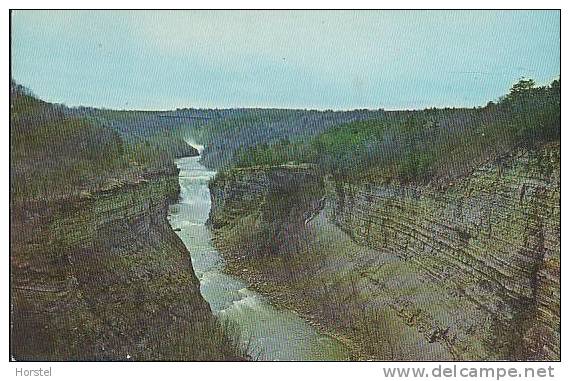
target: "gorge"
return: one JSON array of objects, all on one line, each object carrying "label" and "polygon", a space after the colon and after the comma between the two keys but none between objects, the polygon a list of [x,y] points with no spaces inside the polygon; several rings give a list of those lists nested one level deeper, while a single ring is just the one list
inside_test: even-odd
[{"label": "gorge", "polygon": [[295,314],[285,309],[278,309],[271,305],[266,298],[252,290],[239,278],[226,273],[224,259],[212,245],[210,232],[206,224],[210,208],[210,198],[208,182],[216,173],[199,164],[199,157],[189,157],[177,160],[177,165],[180,169],[179,177],[181,190],[179,203],[171,205],[169,219],[171,225],[188,249],[192,260],[194,270],[200,282],[200,290],[202,295],[209,304],[215,314],[229,324],[234,324],[239,334],[242,346],[248,348],[249,355],[255,360],[340,360],[348,358],[341,343],[318,332],[304,320]]},{"label": "gorge", "polygon": [[494,360],[511,359],[556,360],[560,355],[560,295],[560,198],[559,145],[549,145],[537,150],[520,150],[477,169],[473,173],[442,190],[428,186],[372,185],[344,182],[329,176],[322,179],[315,169],[307,166],[278,166],[230,170],[210,183],[213,205],[210,216],[216,246],[228,259],[232,273],[239,274],[278,305],[293,308],[307,318],[353,343],[358,357],[380,359]]},{"label": "gorge", "polygon": [[[539,88],[522,80],[499,103],[472,109],[433,109],[410,111],[324,111],[256,109],[205,110],[183,109],[167,112],[118,111],[67,107],[42,101],[18,84],[11,83],[10,156],[10,228],[11,352],[12,360],[199,361],[259,360],[556,360],[560,358],[560,81]],[[198,149],[186,144],[185,139],[203,143]]]}]

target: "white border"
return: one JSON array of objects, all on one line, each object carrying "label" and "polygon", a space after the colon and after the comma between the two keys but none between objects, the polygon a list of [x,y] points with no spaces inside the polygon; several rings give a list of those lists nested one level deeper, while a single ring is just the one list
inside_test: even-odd
[{"label": "white border", "polygon": [[[129,379],[146,380],[173,379],[205,381],[227,379],[268,380],[288,380],[294,379],[309,380],[375,380],[384,378],[382,368],[390,365],[403,366],[422,366],[429,369],[440,365],[433,363],[147,363],[8,363],[9,306],[8,295],[9,286],[8,273],[9,249],[8,245],[9,199],[8,187],[9,153],[8,125],[9,51],[8,45],[9,37],[8,8],[28,9],[39,8],[88,8],[98,9],[107,7],[140,9],[149,8],[185,8],[208,9],[269,8],[268,1],[253,0],[236,2],[226,1],[212,1],[190,2],[165,0],[156,2],[146,0],[130,1],[116,0],[111,2],[77,1],[63,0],[46,2],[38,1],[9,1],[4,2],[4,11],[0,16],[2,35],[2,75],[4,86],[0,94],[2,100],[4,149],[0,151],[2,163],[1,167],[3,184],[0,190],[2,198],[0,227],[2,236],[2,289],[0,303],[2,307],[0,330],[2,336],[0,352],[1,375],[9,379],[16,379],[15,370],[21,368],[31,369],[52,366],[52,379],[63,380],[76,380]],[[291,0],[272,2],[271,9],[308,8],[349,8],[362,9],[388,7],[411,9],[428,7],[437,9],[456,8],[462,9],[479,8],[500,9],[545,8],[562,9],[563,22],[569,7],[563,1],[520,1],[508,3],[488,0],[463,2],[451,1],[403,1],[387,3],[357,0],[345,2],[331,0],[324,1]],[[556,379],[570,379],[570,360],[560,363],[457,363],[463,366],[493,366],[514,367],[520,370],[527,366],[554,366]],[[562,154],[562,199],[567,200],[568,159]],[[562,315],[568,316],[570,312],[568,282],[562,281],[563,308]],[[570,329],[562,322],[563,359],[568,359],[568,333]],[[563,202],[562,237],[566,237],[570,220]],[[565,132],[567,113],[562,114],[562,140],[565,147],[568,133]],[[568,49],[562,45],[562,62],[561,73],[566,67]],[[561,22],[562,41],[568,41],[567,31]],[[567,110],[568,98],[563,95],[563,110]],[[562,253],[568,245],[568,239],[562,239]],[[568,266],[570,260],[562,259],[563,266]],[[397,381],[403,378],[392,378]]]}]

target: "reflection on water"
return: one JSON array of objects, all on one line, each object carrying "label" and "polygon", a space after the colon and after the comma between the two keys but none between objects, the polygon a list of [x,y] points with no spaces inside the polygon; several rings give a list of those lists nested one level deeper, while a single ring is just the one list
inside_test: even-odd
[{"label": "reflection on water", "polygon": [[181,169],[179,178],[181,189],[180,203],[171,206],[169,216],[171,226],[175,229],[181,229],[177,233],[190,252],[195,273],[200,281],[201,292],[217,316],[229,319],[239,325],[244,343],[248,341],[253,355],[262,360],[342,360],[348,357],[346,349],[337,341],[318,332],[304,320],[292,312],[275,308],[261,295],[247,288],[246,284],[237,278],[224,273],[224,260],[212,245],[210,232],[205,226],[211,203],[207,182],[216,173],[207,169],[198,162],[199,157],[190,157],[177,160],[177,166]]}]

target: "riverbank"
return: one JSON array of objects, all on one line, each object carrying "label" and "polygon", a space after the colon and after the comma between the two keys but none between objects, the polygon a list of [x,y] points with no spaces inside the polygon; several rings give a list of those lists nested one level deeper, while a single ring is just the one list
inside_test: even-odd
[{"label": "riverbank", "polygon": [[169,204],[178,198],[178,170],[168,173],[148,175],[145,180],[112,187],[75,200],[11,205],[11,224],[12,356],[18,360],[102,360],[127,361],[160,360],[226,360],[236,358],[221,327],[200,294],[188,252],[169,226],[166,218]]},{"label": "riverbank", "polygon": [[[559,310],[559,209],[559,145],[551,144],[532,150],[518,150],[505,158],[487,164],[443,190],[429,187],[413,187],[395,184],[379,185],[342,183],[331,178],[323,181],[312,169],[274,166],[245,168],[225,174],[210,184],[214,204],[210,218],[216,246],[228,262],[228,271],[241,277],[276,304],[293,309],[339,337],[347,337],[360,348],[359,356],[367,359],[408,360],[557,359],[559,344]],[[537,331],[551,338],[547,341],[536,336]],[[535,284],[535,293],[528,287]]]},{"label": "riverbank", "polygon": [[276,286],[267,282],[264,277],[263,273],[255,270],[258,267],[250,262],[231,257],[227,250],[223,250],[227,254],[223,257],[226,261],[225,272],[231,275],[244,280],[248,288],[265,296],[276,308],[290,311],[296,314],[317,330],[322,335],[330,337],[342,343],[348,350],[350,354],[347,359],[351,361],[368,360],[369,358],[361,351],[356,343],[347,335],[331,330],[324,322],[312,313],[310,303],[300,301],[293,297],[296,290],[288,289],[286,285]]},{"label": "riverbank", "polygon": [[169,222],[190,252],[195,272],[200,282],[200,291],[216,315],[223,321],[232,325],[241,337],[243,347],[248,349],[250,357],[255,360],[273,361],[278,360],[292,361],[345,360],[349,358],[344,345],[334,338],[324,335],[297,314],[286,308],[277,308],[264,296],[258,293],[239,278],[229,273],[227,263],[212,244],[210,231],[206,224],[210,210],[211,203],[208,182],[215,173],[202,166],[197,157],[178,159],[177,164],[181,171],[180,176],[181,196],[178,203],[171,206],[169,216]]}]

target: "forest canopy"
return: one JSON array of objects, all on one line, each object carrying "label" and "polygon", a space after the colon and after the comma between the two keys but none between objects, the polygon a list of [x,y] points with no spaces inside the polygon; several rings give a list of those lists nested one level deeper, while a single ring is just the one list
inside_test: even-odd
[{"label": "forest canopy", "polygon": [[324,170],[339,175],[377,181],[429,182],[447,179],[461,175],[481,163],[504,154],[517,147],[529,147],[546,142],[560,139],[560,79],[555,80],[548,86],[536,86],[533,80],[524,78],[512,86],[510,92],[496,102],[489,102],[487,106],[473,109],[428,109],[420,111],[397,112],[391,117],[376,118],[337,125],[308,139],[282,139],[271,144],[265,143],[239,150],[236,154],[235,166],[242,167],[303,163],[314,163]]}]

